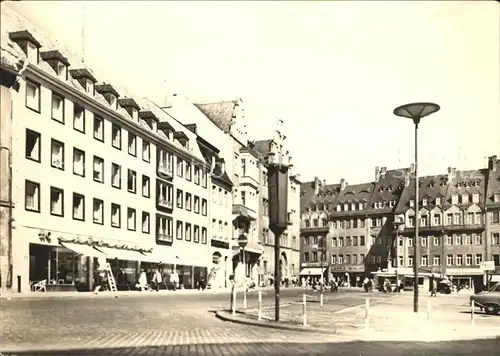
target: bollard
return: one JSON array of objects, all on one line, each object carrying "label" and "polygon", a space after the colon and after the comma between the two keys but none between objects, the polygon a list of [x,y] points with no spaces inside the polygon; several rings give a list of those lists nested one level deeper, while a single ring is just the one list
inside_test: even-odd
[{"label": "bollard", "polygon": [[320,298],[320,306],[322,309],[323,305],[323,293],[321,293]]},{"label": "bollard", "polygon": [[476,301],[472,300],[470,306],[471,304],[471,324],[474,325],[475,325],[475,302]]},{"label": "bollard", "polygon": [[261,320],[262,318],[262,292],[260,289],[258,292],[258,320]]},{"label": "bollard", "polygon": [[307,302],[307,298],[306,294],[303,294],[303,325],[306,326],[307,324],[307,306],[306,308]]},{"label": "bollard", "polygon": [[429,322],[431,319],[431,303],[429,299],[427,302],[427,321]]},{"label": "bollard", "polygon": [[236,288],[233,288],[232,295],[233,300],[232,307],[232,315],[235,315],[236,313],[236,299],[237,295]]},{"label": "bollard", "polygon": [[365,329],[369,329],[369,309],[370,303],[369,305],[369,300],[367,297],[365,300]]}]

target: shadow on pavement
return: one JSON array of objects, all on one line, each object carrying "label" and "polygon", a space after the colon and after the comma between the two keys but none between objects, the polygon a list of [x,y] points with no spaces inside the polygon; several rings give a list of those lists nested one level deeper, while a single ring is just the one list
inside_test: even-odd
[{"label": "shadow on pavement", "polygon": [[367,342],[360,341],[348,342],[301,343],[286,342],[272,343],[243,343],[209,344],[175,345],[117,348],[83,349],[36,350],[20,352],[3,351],[0,355],[19,356],[35,355],[39,356],[50,355],[60,356],[79,355],[153,355],[218,355],[226,355],[253,356],[260,353],[267,356],[276,355],[302,355],[306,354],[338,356],[352,355],[375,356],[390,352],[391,356],[398,355],[410,356],[433,355],[448,356],[480,354],[485,355],[492,355],[497,354],[500,346],[500,337],[490,340],[445,341],[441,342],[408,342],[404,341],[392,342],[371,341]]}]

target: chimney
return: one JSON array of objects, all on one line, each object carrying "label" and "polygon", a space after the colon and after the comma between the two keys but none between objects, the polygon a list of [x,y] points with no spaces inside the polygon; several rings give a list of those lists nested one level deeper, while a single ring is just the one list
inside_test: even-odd
[{"label": "chimney", "polygon": [[380,167],[376,166],[375,169],[375,182],[378,182],[380,175]]},{"label": "chimney", "polygon": [[500,160],[496,158],[498,157],[495,155],[488,158],[488,169],[493,172],[499,172],[500,170]]},{"label": "chimney", "polygon": [[384,178],[387,171],[387,168],[385,167],[381,167],[380,170],[380,175],[383,179]]},{"label": "chimney", "polygon": [[455,178],[456,172],[456,168],[448,167],[448,182],[450,182]]},{"label": "chimney", "polygon": [[405,187],[409,187],[410,183],[410,172],[405,172],[405,177],[404,175],[405,181]]},{"label": "chimney", "polygon": [[314,183],[315,195],[318,195],[319,191],[319,188],[320,182],[319,178],[316,176],[314,179]]},{"label": "chimney", "polygon": [[340,189],[341,191],[345,189],[347,185],[347,183],[345,179],[343,177],[340,181]]}]

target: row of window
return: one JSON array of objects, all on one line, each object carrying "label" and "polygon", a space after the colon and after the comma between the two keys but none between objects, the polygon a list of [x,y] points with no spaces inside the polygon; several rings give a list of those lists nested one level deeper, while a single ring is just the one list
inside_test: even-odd
[{"label": "row of window", "polygon": [[[36,212],[41,212],[41,203],[40,198],[41,192],[40,183],[27,180],[25,182],[25,210]],[[50,188],[50,214],[56,216],[65,217],[65,193],[63,189],[52,186]],[[73,191],[72,196],[72,219],[79,221],[86,221],[85,210],[85,195]],[[93,206],[93,215],[92,220],[94,224],[104,225],[104,200],[97,198],[93,198],[92,202]],[[111,203],[110,208],[110,223],[112,227],[121,228],[122,222],[122,210],[120,205],[115,203]],[[131,231],[136,231],[136,222],[137,218],[136,209],[128,207],[127,210],[127,229]],[[143,211],[141,220],[142,222],[142,233],[150,233],[150,213]]]},{"label": "row of window", "polygon": [[[445,245],[449,246],[456,245],[458,246],[463,245],[473,245],[471,244],[479,245],[483,245],[483,238],[482,234],[454,234],[450,235],[444,235]],[[430,236],[420,236],[421,246],[427,246],[431,244],[431,240],[434,246],[440,246],[442,237]],[[411,248],[414,244],[414,237],[407,237],[407,245]],[[403,239],[399,239],[398,245],[403,247]]]},{"label": "row of window", "polygon": [[212,197],[212,202],[221,206],[228,207],[230,207],[232,203],[229,198],[228,193],[227,191],[221,188],[214,185],[212,185],[212,189],[211,193]]},{"label": "row of window", "polygon": [[[196,166],[193,174],[191,164],[178,158],[177,161],[177,176],[184,177],[189,181],[193,180],[193,175],[195,184],[207,187],[207,176],[203,169]],[[32,81],[26,81],[26,106],[40,113],[40,86]],[[52,119],[65,125],[65,100],[63,96],[52,91],[52,108],[51,115]],[[77,131],[85,134],[86,126],[85,109],[75,104],[73,110],[73,128]],[[94,114],[93,123],[93,136],[97,141],[105,142],[104,127],[104,119]],[[30,147],[31,154],[26,156],[35,160],[40,161],[40,134],[34,132],[34,135],[30,135],[31,143],[25,145]],[[111,143],[113,147],[120,150],[122,149],[122,128],[113,123],[112,128]],[[137,157],[137,136],[129,132],[128,135],[128,151],[129,155]],[[143,139],[142,144],[142,160],[149,163],[151,162],[151,144]],[[159,165],[167,167],[171,171],[172,163],[170,155],[169,159],[161,160]],[[138,113],[135,108],[132,112],[133,119],[138,120]],[[36,142],[38,135],[38,143]]]},{"label": "row of window", "polygon": [[[191,241],[192,236],[195,243],[199,243],[201,238],[201,243],[207,244],[207,228],[177,221],[177,239],[182,240]],[[25,185],[26,194],[25,203],[25,208],[29,211],[40,212],[40,184],[32,181],[26,180]],[[50,186],[50,211],[51,215],[65,217],[64,194],[64,190],[56,187]],[[72,194],[72,219],[80,221],[85,221],[85,195],[74,192]],[[160,215],[157,215],[157,233],[160,240],[165,239],[167,242],[172,237],[172,218]],[[104,225],[105,208],[103,199],[93,198],[93,223],[101,225]],[[110,208],[110,223],[111,227],[118,228],[122,228],[122,209],[121,205],[115,203],[111,203]],[[127,221],[127,230],[132,231],[136,231],[137,227],[137,212],[135,208],[128,207],[126,211]],[[150,234],[150,213],[142,210],[141,221],[141,231],[146,234]]]},{"label": "row of window", "polygon": [[[483,254],[464,254],[458,254],[454,255],[449,253],[446,257],[446,266],[476,266],[480,265],[483,260]],[[441,255],[436,255],[432,256],[432,265],[429,255],[421,255],[421,266],[442,266]],[[414,260],[414,256],[407,256],[407,266],[413,266]],[[403,265],[403,261],[404,259],[400,256],[399,261],[400,265]]]},{"label": "row of window", "polygon": [[[176,189],[176,204],[177,208],[182,209],[189,211],[194,211],[194,213],[199,214],[201,213],[203,216],[207,216],[207,200],[196,196],[193,197],[192,193],[184,192],[180,189]],[[201,202],[201,210],[200,207],[200,200]]]},{"label": "row of window", "polygon": [[228,222],[224,222],[220,220],[218,222],[216,219],[212,219],[212,238],[217,239],[224,240],[228,240],[231,234],[231,228]]}]

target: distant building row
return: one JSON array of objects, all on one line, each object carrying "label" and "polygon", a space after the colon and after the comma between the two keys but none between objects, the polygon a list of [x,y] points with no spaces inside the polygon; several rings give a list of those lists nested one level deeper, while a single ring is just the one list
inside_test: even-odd
[{"label": "distant building row", "polygon": [[[343,179],[337,184],[327,184],[317,178],[313,181],[301,183],[301,274],[318,276],[324,273],[325,277],[338,276],[353,282],[375,272],[394,276],[396,271],[411,278],[415,247],[420,250],[420,271],[423,275],[444,274],[451,276],[457,283],[468,284],[485,282],[484,262],[491,261],[495,269],[489,272],[493,279],[500,279],[500,161],[496,155],[488,159],[488,168],[468,171],[460,171],[449,167],[447,174],[419,177],[419,212],[415,211],[415,184],[414,167],[389,171],[384,167],[376,167],[374,182],[350,185]],[[414,240],[415,219],[419,219],[420,245],[415,246]],[[318,247],[319,241],[324,241],[324,245]]]}]

